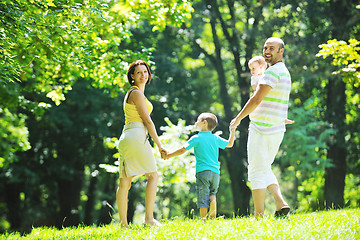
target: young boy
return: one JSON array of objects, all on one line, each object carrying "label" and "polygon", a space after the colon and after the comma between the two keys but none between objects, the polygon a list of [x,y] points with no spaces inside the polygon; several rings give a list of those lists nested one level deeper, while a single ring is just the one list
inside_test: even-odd
[{"label": "young boy", "polygon": [[[264,73],[267,67],[267,64],[264,57],[262,56],[256,56],[249,60],[248,65],[252,76],[251,77],[251,86],[254,92],[256,89],[258,85],[259,80],[264,77]],[[294,122],[293,120],[285,119],[285,124],[293,124]]]},{"label": "young boy", "polygon": [[235,139],[235,128],[230,129],[230,135],[228,140],[227,140],[215,135],[211,132],[218,124],[216,116],[211,113],[201,113],[198,118],[195,127],[199,132],[198,134],[191,137],[183,147],[165,156],[164,159],[168,159],[182,154],[194,147],[194,152],[196,160],[196,176],[197,198],[197,204],[200,211],[200,216],[205,221],[209,207],[209,218],[216,218],[216,194],[219,186],[220,178],[220,165],[218,160],[219,154],[219,148],[223,149],[232,147]]}]

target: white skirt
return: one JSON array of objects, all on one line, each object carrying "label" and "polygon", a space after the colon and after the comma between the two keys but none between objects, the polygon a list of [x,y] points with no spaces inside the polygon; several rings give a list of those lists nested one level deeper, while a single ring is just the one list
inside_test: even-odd
[{"label": "white skirt", "polygon": [[[120,164],[120,178],[141,175],[145,173],[155,172],[157,171],[156,164],[152,148],[148,140],[148,133],[146,128],[142,122],[132,122],[125,125],[121,136],[119,140],[118,148],[120,156],[119,158]],[[125,170],[125,177],[123,174],[123,170]]]}]

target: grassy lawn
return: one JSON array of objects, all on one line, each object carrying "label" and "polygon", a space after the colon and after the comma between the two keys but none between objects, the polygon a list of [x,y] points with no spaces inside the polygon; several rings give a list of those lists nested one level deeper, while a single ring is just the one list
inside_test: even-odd
[{"label": "grassy lawn", "polygon": [[213,239],[310,239],[360,239],[360,209],[349,209],[345,210],[335,210],[301,214],[294,214],[285,219],[274,219],[270,217],[255,221],[251,217],[230,219],[218,218],[205,223],[198,219],[196,220],[176,218],[162,221],[163,227],[144,227],[141,225],[133,225],[128,229],[121,229],[117,223],[112,224],[100,227],[90,226],[82,226],[71,228],[65,228],[60,230],[51,228],[36,228],[28,235],[22,236],[18,233],[4,234],[0,236],[0,239],[119,239],[123,240],[128,239]]}]

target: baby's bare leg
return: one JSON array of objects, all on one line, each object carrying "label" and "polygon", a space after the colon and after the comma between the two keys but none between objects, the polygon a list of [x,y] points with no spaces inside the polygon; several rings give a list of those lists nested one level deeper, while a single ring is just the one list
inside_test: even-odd
[{"label": "baby's bare leg", "polygon": [[287,119],[285,119],[285,124],[293,124],[295,121]]}]

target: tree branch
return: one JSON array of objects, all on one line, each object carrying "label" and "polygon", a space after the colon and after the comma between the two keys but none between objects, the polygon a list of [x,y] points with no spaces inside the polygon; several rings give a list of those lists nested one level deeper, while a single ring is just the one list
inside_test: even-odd
[{"label": "tree branch", "polygon": [[210,54],[203,48],[197,43],[196,39],[193,39],[192,41],[194,46],[209,59],[214,66],[216,66],[216,60],[214,56]]}]

